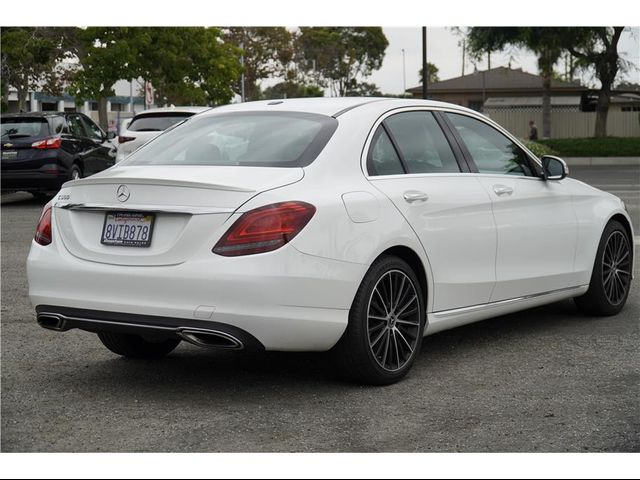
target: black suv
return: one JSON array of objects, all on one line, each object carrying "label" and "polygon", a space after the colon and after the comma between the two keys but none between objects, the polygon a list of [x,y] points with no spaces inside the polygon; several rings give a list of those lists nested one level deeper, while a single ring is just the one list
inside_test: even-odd
[{"label": "black suv", "polygon": [[63,183],[70,180],[89,176],[115,164],[116,146],[110,141],[116,136],[112,132],[105,134],[88,116],[78,113],[32,112],[4,115],[0,118],[1,134],[1,188],[3,192],[20,190],[30,192],[36,195],[47,195],[57,192]]}]

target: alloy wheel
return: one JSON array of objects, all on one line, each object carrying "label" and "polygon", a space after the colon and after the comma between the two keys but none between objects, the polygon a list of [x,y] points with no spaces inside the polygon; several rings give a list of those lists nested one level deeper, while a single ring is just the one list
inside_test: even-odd
[{"label": "alloy wheel", "polygon": [[631,254],[628,240],[626,236],[623,232],[616,230],[608,238],[604,251],[602,263],[602,272],[603,290],[609,302],[613,305],[619,305],[625,298],[630,284],[631,274]]},{"label": "alloy wheel", "polygon": [[400,270],[390,270],[381,276],[374,288],[370,297],[367,312],[367,326],[369,347],[379,366],[388,371],[397,371],[407,364],[411,359],[417,346],[421,319],[419,298],[415,286],[409,277]]}]

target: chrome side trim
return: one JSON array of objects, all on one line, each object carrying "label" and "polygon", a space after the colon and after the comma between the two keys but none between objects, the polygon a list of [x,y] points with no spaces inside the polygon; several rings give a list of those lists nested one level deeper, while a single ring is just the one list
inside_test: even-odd
[{"label": "chrome side trim", "polygon": [[541,293],[528,295],[500,301],[488,303],[454,309],[432,312],[433,316],[439,319],[469,313],[473,313],[515,303],[522,302],[536,298],[553,295],[561,293],[567,293],[574,290],[578,291],[579,290],[589,286],[587,285],[580,285],[580,286],[558,289]]},{"label": "chrome side trim", "polygon": [[139,211],[161,213],[190,214],[192,215],[215,214],[232,214],[235,210],[231,208],[204,207],[190,206],[162,206],[143,204],[125,204],[121,203],[117,204],[95,203],[68,203],[56,202],[53,207],[70,210],[97,211]]}]

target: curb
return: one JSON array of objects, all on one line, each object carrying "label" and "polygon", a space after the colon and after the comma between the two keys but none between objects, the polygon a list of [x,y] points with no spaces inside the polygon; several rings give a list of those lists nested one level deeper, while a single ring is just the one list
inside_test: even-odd
[{"label": "curb", "polygon": [[632,157],[562,157],[565,162],[570,166],[640,166],[640,156],[636,156]]}]

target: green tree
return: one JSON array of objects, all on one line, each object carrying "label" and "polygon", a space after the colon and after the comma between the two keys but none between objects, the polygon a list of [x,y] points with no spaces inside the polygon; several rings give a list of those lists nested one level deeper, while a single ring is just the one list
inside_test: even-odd
[{"label": "green tree", "polygon": [[266,88],[263,93],[262,98],[267,99],[292,98],[317,97],[324,97],[324,91],[321,87],[314,85],[306,85],[292,81],[283,81],[271,87]]},{"label": "green tree", "polygon": [[611,93],[618,72],[626,66],[617,51],[618,44],[625,27],[589,27],[585,28],[575,27],[565,28],[564,46],[578,61],[579,68],[593,69],[601,84],[596,108],[595,137],[607,137],[607,122]]},{"label": "green tree", "polygon": [[[438,74],[439,70],[437,66],[430,62],[427,62],[427,70],[428,74],[427,79],[428,84],[436,83],[440,81]],[[419,81],[422,82],[423,69],[421,67],[418,74],[419,78]]]},{"label": "green tree", "polygon": [[[224,29],[224,40],[238,48],[238,55],[243,57],[244,90],[245,100],[260,100],[260,91],[258,84],[260,80],[283,75],[293,58],[293,34],[284,27],[230,27]],[[241,77],[234,82],[234,89],[239,95],[242,91]]]},{"label": "green tree", "polygon": [[551,135],[551,82],[554,74],[553,67],[562,54],[566,40],[567,29],[560,27],[472,27],[469,31],[467,37],[467,46],[469,53],[477,58],[487,52],[503,50],[508,45],[528,49],[538,56],[538,65],[543,82],[543,93],[542,97],[543,113],[543,137],[548,139]]},{"label": "green tree", "polygon": [[56,64],[66,56],[65,43],[65,34],[70,30],[66,28],[42,27],[2,27],[1,37],[2,49],[1,56],[2,100],[6,107],[8,100],[9,86],[16,88],[18,99],[18,110],[25,110],[27,95],[30,90],[38,90],[53,91],[59,88],[59,80],[60,70],[56,68]]},{"label": "green tree", "polygon": [[352,85],[349,86],[346,92],[346,96],[358,96],[377,97],[381,97],[382,93],[376,85],[372,83],[362,82],[358,82],[354,81]]},{"label": "green tree", "polygon": [[309,76],[318,84],[331,87],[332,91],[335,95],[344,96],[349,88],[381,67],[388,44],[388,40],[380,27],[302,27],[296,41],[296,51],[298,67]]},{"label": "green tree", "polygon": [[136,28],[128,27],[90,27],[85,29],[77,29],[73,41],[73,51],[77,56],[81,66],[76,72],[68,88],[69,92],[75,96],[77,101],[82,100],[94,99],[98,101],[99,124],[105,131],[108,125],[107,106],[107,98],[115,94],[113,87],[118,80],[135,77],[134,64],[138,56],[137,50],[132,46],[131,38],[134,34]]},{"label": "green tree", "polygon": [[227,104],[233,96],[232,84],[240,74],[239,50],[232,45],[222,41],[222,30],[215,28],[191,27],[171,27],[167,28],[146,27],[135,29],[131,43],[138,55],[132,65],[135,75],[151,82],[155,88],[157,103],[182,105]]}]

